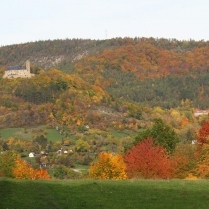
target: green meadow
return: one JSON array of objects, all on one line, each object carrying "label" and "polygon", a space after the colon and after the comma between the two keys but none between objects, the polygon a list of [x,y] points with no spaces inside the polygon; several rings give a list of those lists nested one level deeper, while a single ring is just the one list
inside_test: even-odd
[{"label": "green meadow", "polygon": [[[0,137],[5,138],[3,139],[8,139],[12,137],[16,137],[20,139],[31,140],[33,136],[32,132],[34,128],[35,129],[41,129],[46,131],[48,141],[52,141],[53,142],[62,140],[62,135],[55,129],[47,129],[45,125],[41,125],[41,126],[26,128],[11,128],[1,129],[0,132]],[[134,137],[136,134],[137,133],[129,130],[119,131],[112,130],[108,130],[106,133],[106,134],[108,133],[112,135],[114,137],[118,139],[120,139],[129,136]],[[77,137],[73,134],[69,134],[68,137],[73,140],[77,139],[75,138]],[[96,133],[90,133],[93,135]]]},{"label": "green meadow", "polygon": [[48,129],[44,126],[39,126],[35,128],[9,128],[0,130],[1,137],[5,139],[9,139],[11,137],[17,137],[21,139],[30,140],[32,139],[32,130],[35,129],[42,129],[46,131],[47,133],[47,138],[48,140],[53,142],[59,140],[63,139],[62,138],[61,134],[56,130],[54,129]]},{"label": "green meadow", "polygon": [[190,181],[186,180],[130,180],[118,181],[108,180],[104,181],[100,180],[86,180],[38,181],[15,180],[0,178],[0,208],[3,209],[60,209],[83,209],[81,208],[90,209],[208,209],[209,205],[209,182],[205,180]]}]

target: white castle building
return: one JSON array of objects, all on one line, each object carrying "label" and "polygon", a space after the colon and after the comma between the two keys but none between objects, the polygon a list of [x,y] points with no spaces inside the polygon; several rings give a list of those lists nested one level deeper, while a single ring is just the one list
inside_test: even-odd
[{"label": "white castle building", "polygon": [[30,78],[35,75],[33,74],[31,74],[30,71],[30,61],[27,60],[25,64],[26,65],[26,69],[25,69],[21,66],[20,65],[10,66],[6,69],[4,74],[3,77],[4,78]]}]

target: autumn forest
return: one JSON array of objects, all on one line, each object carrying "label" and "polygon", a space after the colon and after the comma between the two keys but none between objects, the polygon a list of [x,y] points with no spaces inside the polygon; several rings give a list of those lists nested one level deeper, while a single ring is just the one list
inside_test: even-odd
[{"label": "autumn forest", "polygon": [[[209,42],[192,40],[184,41],[169,39],[137,38],[119,38],[103,40],[94,40],[72,39],[40,41],[0,47],[0,176],[23,179],[75,179],[82,178],[105,179],[129,179],[134,178],[157,179],[205,179],[209,178],[209,120],[207,114],[195,115],[195,110],[207,110],[209,102]],[[4,73],[8,66],[20,64],[24,67],[26,60],[31,60],[31,71],[36,76],[29,78],[2,79]],[[11,133],[18,129],[17,135]],[[29,153],[33,153],[34,157],[29,157]],[[51,138],[49,133],[53,133]]]}]

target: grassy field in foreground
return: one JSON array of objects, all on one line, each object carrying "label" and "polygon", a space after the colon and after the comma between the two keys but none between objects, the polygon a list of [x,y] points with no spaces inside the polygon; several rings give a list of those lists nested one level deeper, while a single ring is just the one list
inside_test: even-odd
[{"label": "grassy field in foreground", "polygon": [[167,180],[162,181],[150,180],[130,180],[118,181],[82,180],[60,181],[36,181],[12,180],[0,178],[0,208],[3,209],[50,209],[83,209],[81,208],[90,209],[205,209],[209,207],[209,182],[204,180],[200,181],[174,180],[169,181]]}]

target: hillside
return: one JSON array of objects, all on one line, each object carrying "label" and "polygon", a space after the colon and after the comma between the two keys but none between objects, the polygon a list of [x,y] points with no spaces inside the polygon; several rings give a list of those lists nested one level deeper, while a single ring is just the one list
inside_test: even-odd
[{"label": "hillside", "polygon": [[22,44],[18,44],[0,47],[0,66],[10,65],[14,65],[18,63],[24,63],[28,59],[36,66],[42,67],[46,69],[57,66],[60,63],[63,67],[67,64],[72,63],[86,56],[96,54],[105,49],[110,48],[116,48],[121,46],[124,41],[122,39],[110,40],[100,40],[68,39],[63,40],[52,40],[32,42]]},{"label": "hillside", "polygon": [[[30,79],[6,79],[0,78],[0,128],[11,127],[16,127],[31,126],[41,124],[46,124],[50,127],[55,127],[58,125],[66,126],[73,131],[77,127],[83,128],[87,124],[92,127],[104,129],[116,123],[116,124],[135,115],[141,114],[141,108],[130,103],[124,104],[127,108],[124,110],[118,110],[119,103],[116,101],[103,90],[99,87],[88,83],[76,75],[70,75],[55,69],[52,69],[48,71],[43,71]],[[119,106],[124,106],[121,102]]]},{"label": "hillside", "polygon": [[209,89],[207,79],[209,75],[208,71],[209,69],[209,46],[207,42],[201,43],[185,42],[182,45],[174,40],[169,42],[167,39],[168,47],[162,46],[161,48],[160,41],[156,40],[152,43],[148,39],[137,43],[133,40],[128,45],[119,47],[118,49],[106,50],[96,55],[86,57],[74,64],[74,72],[79,74],[84,79],[99,86],[115,97],[124,100],[150,106],[160,106],[167,108],[178,107],[182,101],[189,100],[191,101],[191,106],[195,108],[207,108]]},{"label": "hillside", "polygon": [[208,71],[209,67],[209,42],[192,40],[188,41],[179,41],[175,39],[133,38],[117,38],[106,40],[82,40],[78,39],[66,40],[43,41],[0,47],[0,66],[3,72],[6,66],[19,63],[24,63],[27,58],[33,63],[32,69],[42,68],[47,69],[51,67],[55,67],[67,73],[76,75],[92,85],[100,87],[114,97],[123,101],[127,101],[141,105],[147,105],[152,107],[159,106],[166,108],[179,107],[183,101],[189,100],[191,107],[198,108],[207,109],[209,90],[208,79],[209,75]]}]

